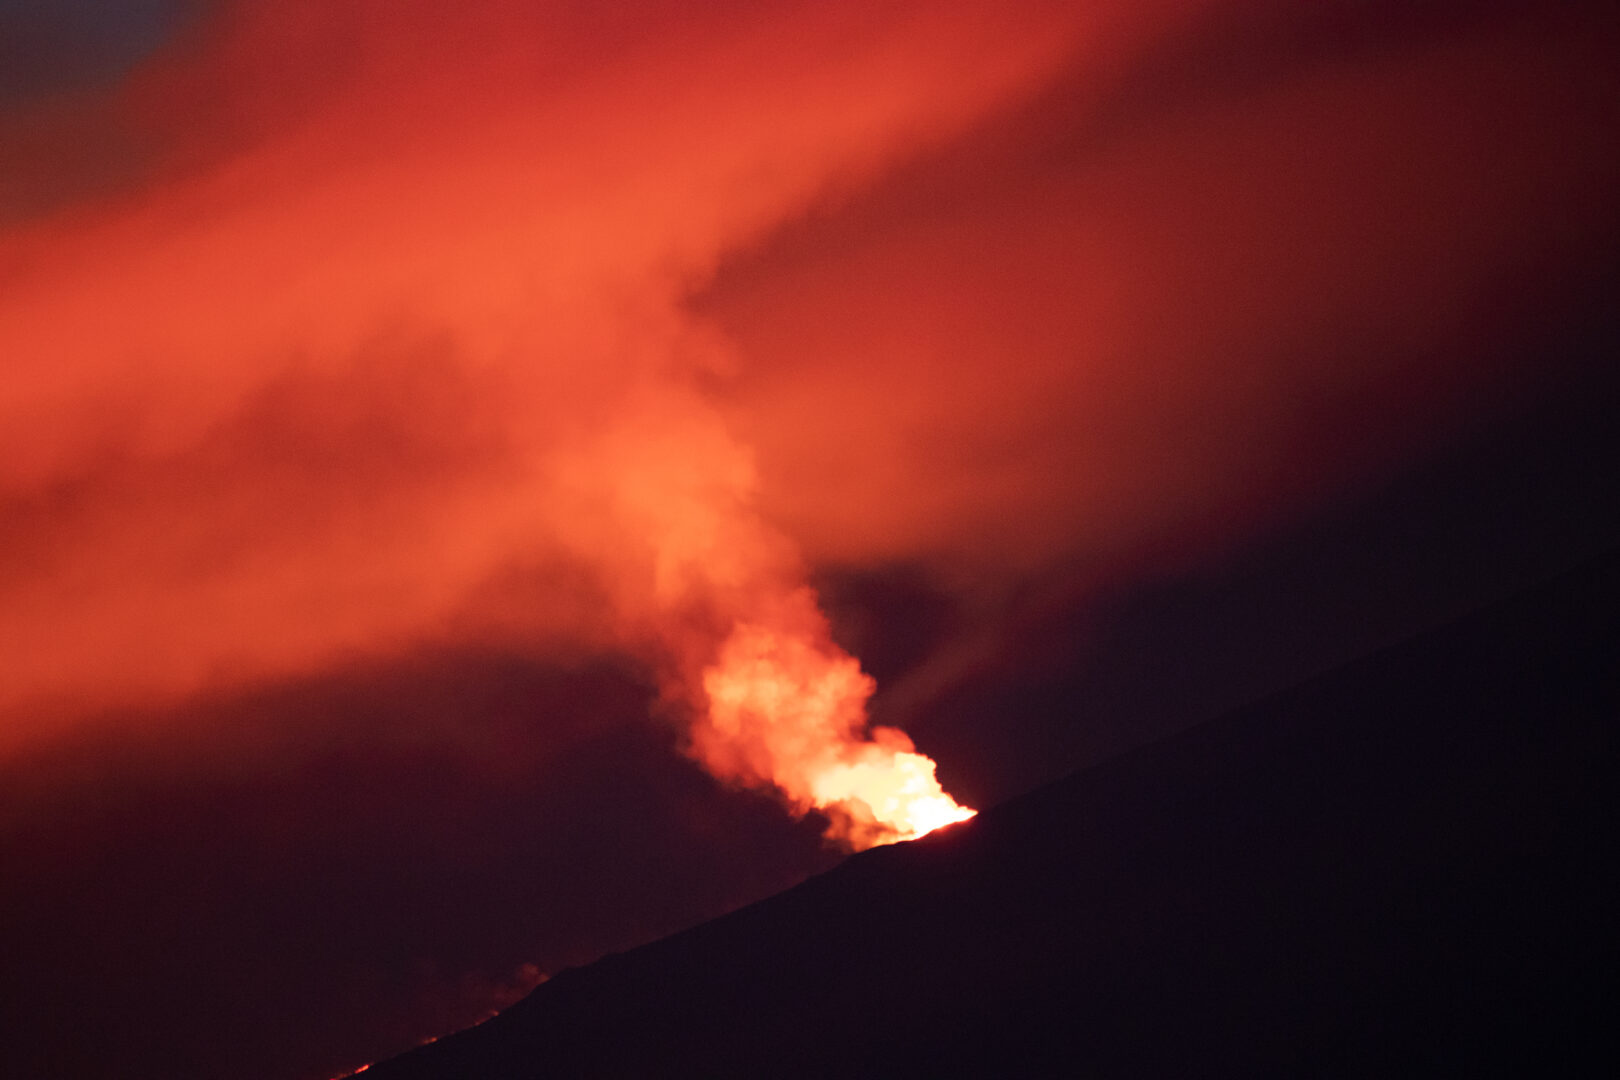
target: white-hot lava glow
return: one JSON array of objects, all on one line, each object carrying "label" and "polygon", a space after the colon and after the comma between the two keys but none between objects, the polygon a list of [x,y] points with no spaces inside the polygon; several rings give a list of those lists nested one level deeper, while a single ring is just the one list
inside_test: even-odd
[{"label": "white-hot lava glow", "polygon": [[750,788],[776,788],[798,815],[819,809],[828,819],[827,837],[854,850],[916,838],[941,827],[973,817],[976,811],[960,805],[939,786],[933,759],[916,752],[911,740],[897,728],[868,726],[866,703],[876,686],[857,661],[832,642],[808,592],[804,590],[770,621],[738,622],[702,678],[708,709],[693,730],[691,752],[718,778]]}]

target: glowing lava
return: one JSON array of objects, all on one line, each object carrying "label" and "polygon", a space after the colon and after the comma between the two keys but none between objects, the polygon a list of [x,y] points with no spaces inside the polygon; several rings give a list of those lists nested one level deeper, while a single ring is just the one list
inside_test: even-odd
[{"label": "glowing lava", "polygon": [[916,752],[910,739],[896,728],[867,726],[866,703],[875,686],[855,660],[829,639],[825,624],[807,591],[797,593],[773,621],[738,622],[702,678],[708,712],[694,728],[690,752],[718,777],[745,787],[778,789],[797,815],[816,808],[830,819],[826,836],[855,850],[911,839],[975,815],[943,791],[935,775],[935,761]]}]

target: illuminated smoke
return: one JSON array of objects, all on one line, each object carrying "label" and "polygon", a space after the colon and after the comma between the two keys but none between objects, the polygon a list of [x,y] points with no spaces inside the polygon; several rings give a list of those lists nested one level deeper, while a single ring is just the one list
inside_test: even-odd
[{"label": "illuminated smoke", "polygon": [[[828,638],[802,566],[930,563],[971,592],[1073,571],[1101,579],[1183,560],[1281,520],[1496,407],[1536,373],[1467,362],[1510,286],[1592,253],[1616,232],[1613,139],[1587,117],[1612,113],[1606,60],[1575,23],[1547,22],[1548,42],[1480,27],[1384,51],[1375,41],[1253,81],[1220,75],[1243,64],[1179,52],[1203,18],[1237,18],[1220,49],[1270,40],[1213,0],[1078,4],[1042,0],[592,5],[500,0],[227,0],[119,84],[0,114],[0,155],[17,163],[0,203],[0,754],[94,716],[449,641],[564,654],[623,648],[655,661],[690,728],[691,753],[727,780],[826,811],[846,842],[911,834],[952,813],[898,734],[864,727],[870,684]],[[882,764],[935,815],[908,822],[865,784]],[[1290,25],[1285,4],[1253,17]]]},{"label": "illuminated smoke", "polygon": [[867,731],[862,710],[871,685],[828,638],[791,540],[759,519],[753,460],[703,388],[743,361],[687,305],[726,253],[1039,84],[1066,55],[1070,16],[1050,3],[893,6],[783,4],[768,17],[696,17],[685,4],[647,5],[632,20],[563,5],[240,1],[211,7],[203,23],[117,86],[69,104],[87,119],[59,134],[72,143],[86,124],[130,133],[127,151],[98,182],[74,181],[99,197],[10,219],[0,245],[0,352],[8,361],[0,414],[0,753],[119,706],[291,676],[433,640],[499,638],[536,651],[623,648],[670,663],[668,697],[685,702],[693,756],[729,783],[778,791],[796,811],[825,810],[835,840],[855,847],[916,835],[961,813],[897,731]]},{"label": "illuminated smoke", "polygon": [[906,734],[891,727],[868,728],[865,707],[875,685],[852,658],[832,643],[809,590],[798,590],[760,621],[737,622],[713,664],[702,673],[707,710],[694,729],[690,751],[720,778],[751,787],[769,787],[779,791],[798,814],[817,808],[829,818],[827,836],[856,849],[913,838],[974,815],[940,789],[933,760],[917,753]]},{"label": "illuminated smoke", "polygon": [[[778,795],[797,816],[819,810],[827,819],[827,839],[854,850],[916,837],[974,815],[941,790],[932,760],[916,752],[908,736],[892,727],[868,728],[866,706],[875,684],[834,640],[791,545],[760,520],[752,505],[757,483],[746,449],[733,442],[712,412],[697,401],[660,396],[628,411],[623,422],[584,449],[575,466],[580,485],[609,475],[612,520],[646,541],[643,562],[650,572],[619,576],[620,619],[652,652],[670,656],[665,692],[690,726],[687,752],[721,781]],[[650,576],[653,589],[650,603],[640,590]]]}]

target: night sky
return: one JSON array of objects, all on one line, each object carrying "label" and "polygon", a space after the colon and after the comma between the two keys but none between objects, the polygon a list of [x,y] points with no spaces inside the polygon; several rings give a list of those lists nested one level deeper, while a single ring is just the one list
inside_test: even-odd
[{"label": "night sky", "polygon": [[[837,805],[805,812],[829,731],[843,752],[893,754],[902,728],[963,805],[984,807],[1327,669],[1619,545],[1620,16],[1607,4],[1327,2],[575,3],[316,0],[0,2],[0,920],[0,1070],[9,1076],[325,1078],[481,1018],[553,973],[727,911],[828,867],[873,828]],[[841,687],[831,726],[726,719],[716,678],[752,634]]]}]

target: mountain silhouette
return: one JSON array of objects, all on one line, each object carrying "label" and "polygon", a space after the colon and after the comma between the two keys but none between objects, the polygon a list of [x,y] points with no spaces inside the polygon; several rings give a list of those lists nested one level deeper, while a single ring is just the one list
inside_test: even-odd
[{"label": "mountain silhouette", "polygon": [[1620,712],[1620,552],[1504,602],[1257,703],[988,810],[972,821],[915,842],[864,852],[784,893],[664,940],[560,974],[490,1022],[372,1067],[365,1080],[526,1080],[544,1077],[936,1077],[1304,1075],[1615,1075],[1616,899],[1614,864],[1615,719]]}]

